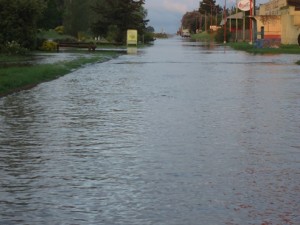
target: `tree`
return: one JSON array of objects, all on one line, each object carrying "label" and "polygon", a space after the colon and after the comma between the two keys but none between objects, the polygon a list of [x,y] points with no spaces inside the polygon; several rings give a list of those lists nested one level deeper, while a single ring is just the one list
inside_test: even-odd
[{"label": "tree", "polygon": [[115,41],[120,42],[125,42],[126,34],[127,29],[138,29],[139,34],[143,34],[146,30],[146,26],[149,20],[145,20],[147,15],[147,11],[143,7],[145,0],[132,1],[134,0],[113,0],[115,1],[107,0],[99,0],[93,8],[93,9],[96,14],[96,21],[93,23],[92,28],[93,33],[98,36],[106,36],[113,33]]},{"label": "tree", "polygon": [[8,42],[14,41],[18,43],[23,47],[31,49],[35,48],[35,44],[37,28],[36,24],[42,13],[46,5],[44,0],[0,0],[0,32],[0,42],[3,46]]},{"label": "tree", "polygon": [[198,11],[195,11],[191,12],[187,12],[182,18],[181,22],[184,29],[189,29],[192,33],[196,33],[196,30],[200,28],[200,16],[201,16],[199,12]]},{"label": "tree", "polygon": [[38,22],[38,28],[48,29],[52,29],[63,24],[64,3],[64,0],[45,0],[47,1],[47,3],[46,7],[39,21]]},{"label": "tree", "polygon": [[91,6],[94,1],[90,0],[65,0],[64,3],[65,10],[64,14],[63,23],[65,29],[65,33],[77,37],[78,33],[81,32],[86,32],[89,30],[91,23],[92,11]]},{"label": "tree", "polygon": [[149,32],[154,33],[155,31],[154,27],[150,26],[149,25],[146,29],[148,33]]},{"label": "tree", "polygon": [[220,13],[222,9],[221,8],[219,5],[216,5],[216,0],[202,0],[202,2],[200,2],[199,12],[204,14],[204,13],[208,14],[215,15]]},{"label": "tree", "polygon": [[[206,16],[209,15],[210,15],[210,25],[217,24],[217,20],[217,15],[220,15],[222,11],[222,7],[216,4],[216,0],[202,0],[200,3],[199,11],[201,15],[205,15],[205,16],[205,20],[207,18]],[[216,18],[216,19],[213,19],[214,15]],[[214,20],[216,21],[213,21]]]}]

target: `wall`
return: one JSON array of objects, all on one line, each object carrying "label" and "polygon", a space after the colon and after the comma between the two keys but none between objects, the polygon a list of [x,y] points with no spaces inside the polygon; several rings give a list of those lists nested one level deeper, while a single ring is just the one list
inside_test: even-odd
[{"label": "wall", "polygon": [[290,6],[289,8],[285,8],[281,10],[281,18],[282,30],[281,39],[282,44],[297,44],[298,42],[298,35],[300,35],[300,11],[296,11],[294,6]]},{"label": "wall", "polygon": [[300,34],[300,11],[295,10],[295,6],[287,6],[287,0],[272,0],[266,4],[260,5],[259,16],[256,16],[258,33],[263,25],[265,29],[265,38],[281,38],[281,44],[298,44],[298,37]]},{"label": "wall", "polygon": [[[265,35],[265,39],[272,38],[281,38],[281,32],[282,34],[281,25],[281,17],[276,15],[260,15],[262,16],[257,16],[255,17],[257,21],[257,28],[259,33],[260,31],[262,26],[264,27]],[[259,36],[258,38],[260,38]]]}]

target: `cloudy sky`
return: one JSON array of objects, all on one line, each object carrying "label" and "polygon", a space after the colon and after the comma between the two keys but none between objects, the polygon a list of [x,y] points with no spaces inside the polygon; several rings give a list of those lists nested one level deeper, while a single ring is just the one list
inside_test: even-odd
[{"label": "cloudy sky", "polygon": [[[160,32],[163,31],[169,33],[176,33],[180,25],[181,18],[187,11],[191,11],[195,10],[199,8],[199,4],[201,0],[146,0],[145,7],[148,11],[148,19],[150,19],[149,25],[154,27],[156,32]],[[224,6],[225,0],[216,0],[217,4]],[[233,5],[237,0],[227,0],[227,5]],[[261,3],[265,3],[270,0],[256,0],[257,4]]]}]

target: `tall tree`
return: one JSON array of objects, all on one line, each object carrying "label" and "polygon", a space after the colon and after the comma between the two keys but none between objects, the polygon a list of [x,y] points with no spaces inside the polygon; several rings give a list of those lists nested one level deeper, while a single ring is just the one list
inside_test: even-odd
[{"label": "tall tree", "polygon": [[207,17],[209,14],[209,20],[210,20],[209,24],[211,25],[216,24],[217,26],[218,22],[218,15],[221,15],[222,9],[223,8],[216,4],[216,0],[203,0],[200,2],[199,13],[205,16],[205,31],[207,27]]},{"label": "tall tree", "polygon": [[90,24],[91,8],[91,4],[92,0],[64,0],[65,7],[64,20],[63,24],[65,28],[65,32],[70,35],[77,36],[79,31],[80,32],[85,32],[89,30]]},{"label": "tall tree", "polygon": [[198,11],[194,11],[192,12],[188,12],[184,14],[181,21],[182,25],[182,28],[187,29],[189,29],[192,33],[196,33],[197,29],[199,29],[201,27],[200,22],[200,18],[201,16],[199,12]]},{"label": "tall tree", "polygon": [[220,13],[221,9],[222,8],[218,5],[216,5],[216,0],[202,0],[200,3],[199,12],[203,14],[205,13],[208,14],[215,15],[219,13]]},{"label": "tall tree", "polygon": [[62,25],[63,21],[64,5],[64,0],[46,0],[47,6],[46,4],[46,9],[45,9],[41,18],[38,22],[38,26],[39,28],[48,29],[54,28],[60,25]]},{"label": "tall tree", "polygon": [[0,44],[4,44],[8,42],[15,41],[19,43],[23,47],[31,49],[35,47],[36,34],[37,28],[36,24],[43,11],[45,7],[45,1],[43,0],[0,0]]},{"label": "tall tree", "polygon": [[148,20],[145,19],[147,15],[147,11],[143,7],[145,0],[132,1],[134,0],[113,0],[115,1],[107,0],[99,0],[93,8],[96,14],[97,19],[92,27],[92,31],[97,35],[103,36],[107,36],[110,31],[110,28],[114,28],[114,32],[116,32],[116,36],[115,38],[117,42],[125,42],[126,33],[127,29],[137,29],[141,35],[145,31]]}]

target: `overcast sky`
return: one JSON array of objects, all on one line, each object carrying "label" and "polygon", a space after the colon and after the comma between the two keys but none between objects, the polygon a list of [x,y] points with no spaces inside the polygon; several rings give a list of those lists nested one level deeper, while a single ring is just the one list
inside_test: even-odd
[{"label": "overcast sky", "polygon": [[[195,10],[199,8],[199,4],[201,0],[146,0],[145,7],[148,11],[148,19],[150,19],[149,25],[154,27],[156,32],[161,32],[161,31],[169,33],[176,33],[176,32],[180,26],[180,22],[182,17],[186,12]],[[227,0],[227,5],[229,6],[234,4],[237,0]],[[225,0],[216,0],[217,4],[224,6]],[[268,2],[270,0],[256,0],[256,4]]]}]

